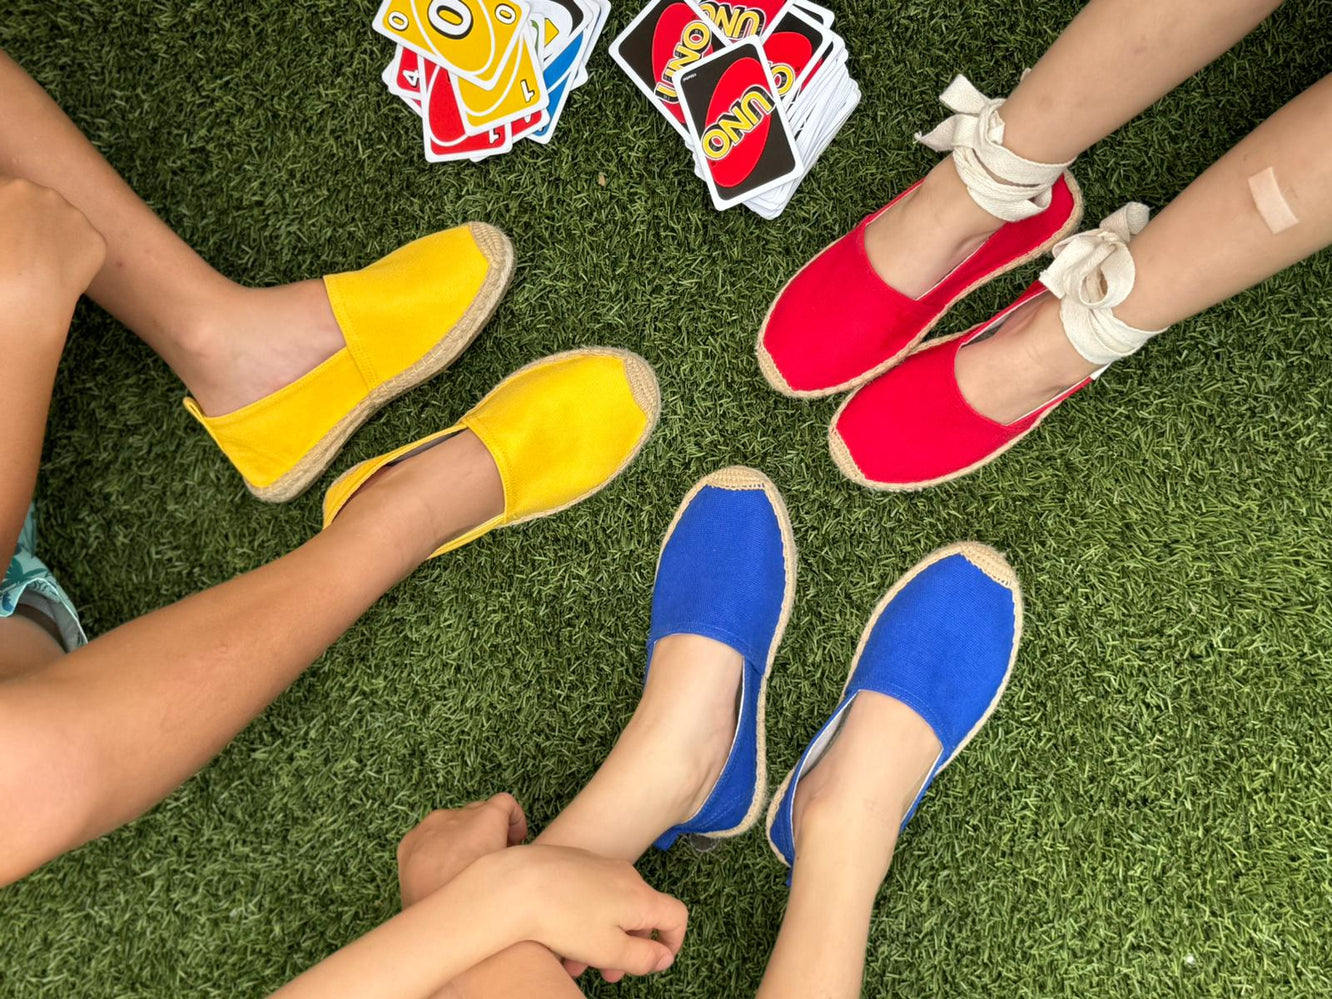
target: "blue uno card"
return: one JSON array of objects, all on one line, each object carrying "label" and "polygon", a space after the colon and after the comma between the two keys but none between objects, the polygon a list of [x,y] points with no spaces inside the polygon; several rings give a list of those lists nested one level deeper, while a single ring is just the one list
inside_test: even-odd
[{"label": "blue uno card", "polygon": [[548,111],[550,120],[540,129],[532,132],[528,137],[542,144],[549,142],[555,127],[567,101],[574,72],[580,63],[579,57],[587,38],[587,32],[583,31],[578,37],[568,44],[555,60],[544,69],[544,80],[549,98]]}]

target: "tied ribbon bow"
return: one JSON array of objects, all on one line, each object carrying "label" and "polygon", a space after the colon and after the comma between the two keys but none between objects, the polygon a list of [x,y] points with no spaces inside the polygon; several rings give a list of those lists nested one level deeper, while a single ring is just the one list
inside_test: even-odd
[{"label": "tied ribbon bow", "polygon": [[1019,221],[1043,212],[1051,203],[1050,188],[1071,163],[1038,163],[1019,156],[1003,146],[1005,126],[997,111],[1005,100],[987,98],[964,76],[958,75],[940,96],[941,103],[956,113],[927,134],[916,133],[916,140],[938,152],[951,152],[959,175],[974,201],[984,210],[1005,221]]},{"label": "tied ribbon bow", "polygon": [[1137,273],[1128,243],[1146,226],[1150,212],[1145,205],[1132,201],[1101,222],[1099,228],[1068,237],[1053,248],[1054,262],[1040,274],[1040,280],[1060,301],[1061,320],[1071,343],[1087,361],[1103,366],[1131,354],[1163,330],[1147,331],[1130,326],[1113,315],[1113,309],[1122,303],[1132,291]]}]

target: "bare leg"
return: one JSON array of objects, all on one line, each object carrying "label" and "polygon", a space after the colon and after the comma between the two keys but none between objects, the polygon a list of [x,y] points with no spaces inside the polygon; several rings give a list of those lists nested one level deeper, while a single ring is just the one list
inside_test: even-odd
[{"label": "bare leg", "polygon": [[0,398],[6,402],[6,432],[0,439],[0,559],[6,564],[14,551],[33,492],[54,379],[76,302],[105,261],[105,243],[81,213],[55,192],[22,179],[0,175],[0,358]]},{"label": "bare leg", "polygon": [[[740,680],[741,658],[733,649],[701,636],[677,635],[661,640],[655,647],[651,671],[640,704],[609,756],[585,788],[538,838],[537,842],[582,848],[611,858],[635,861],[660,834],[694,814],[705,801],[725,762],[736,727],[735,702]],[[526,944],[497,956],[452,983],[444,995],[461,999],[540,999],[580,995],[559,960],[545,949]]]},{"label": "bare leg", "polygon": [[[1078,15],[1001,108],[1006,147],[1029,160],[1050,163],[1069,161],[1142,111],[1243,38],[1280,4],[1275,0],[1092,0]],[[949,158],[939,162],[916,194],[870,226],[866,236],[867,251],[877,272],[891,287],[917,298],[948,273],[1002,224],[979,207],[969,196]]]},{"label": "bare leg", "polygon": [[790,898],[778,939],[757,995],[761,999],[854,999],[860,995],[868,933],[875,898],[889,867],[902,819],[941,746],[926,722],[900,702],[870,692],[859,696],[833,746],[800,783],[795,804],[795,839],[797,855]]},{"label": "bare leg", "polygon": [[691,635],[674,635],[660,641],[655,648],[651,672],[639,705],[610,754],[585,788],[538,838],[541,842],[581,848],[610,858],[636,861],[665,830],[694,814],[703,805],[725,762],[736,729],[736,700],[743,661],[737,652],[712,639]]},{"label": "bare leg", "polygon": [[170,365],[210,416],[232,411],[294,380],[342,348],[343,341],[320,280],[267,289],[245,289],[218,274],[151,212],[46,94],[17,64],[0,52],[0,173],[24,178],[57,191],[85,214],[107,243],[106,261],[87,293],[142,338]]},{"label": "bare leg", "polygon": [[[1137,272],[1134,291],[1114,312],[1124,322],[1141,329],[1160,329],[1183,320],[1254,285],[1332,243],[1332,152],[1321,138],[1332,133],[1332,78],[1328,76],[1281,109],[1193,182],[1130,244]],[[966,396],[979,411],[1003,422],[1014,420],[1088,375],[1095,368],[1073,349],[1062,329],[1057,303],[1047,296],[1010,320],[995,336],[967,347],[958,354],[957,374]],[[1274,168],[1280,189],[1300,223],[1275,235],[1259,215],[1247,179],[1269,167]]]},{"label": "bare leg", "polygon": [[0,811],[13,819],[0,824],[0,884],[14,881],[46,861],[141,814],[215,755],[385,592],[428,556],[440,542],[499,512],[503,491],[489,452],[469,431],[386,471],[347,506],[330,528],[278,561],[126,624],[68,655],[53,657],[37,636],[25,633],[24,655],[44,657],[45,664],[19,661],[8,639],[32,622],[10,620],[0,651],[0,703]]}]

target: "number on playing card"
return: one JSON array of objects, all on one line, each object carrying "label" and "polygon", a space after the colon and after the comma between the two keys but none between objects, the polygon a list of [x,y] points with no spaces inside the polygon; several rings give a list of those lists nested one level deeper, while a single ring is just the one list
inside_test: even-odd
[{"label": "number on playing card", "polygon": [[433,29],[448,38],[457,39],[463,38],[472,30],[473,18],[470,7],[460,0],[433,0],[428,10],[428,19]]}]

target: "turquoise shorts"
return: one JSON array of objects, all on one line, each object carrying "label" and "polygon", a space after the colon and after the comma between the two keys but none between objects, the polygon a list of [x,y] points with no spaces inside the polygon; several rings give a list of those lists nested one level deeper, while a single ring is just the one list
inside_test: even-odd
[{"label": "turquoise shorts", "polygon": [[21,532],[16,551],[6,570],[0,589],[0,617],[10,617],[20,605],[26,605],[42,613],[54,622],[67,652],[86,644],[87,640],[73,604],[47,567],[35,556],[36,536],[34,509],[30,507]]}]

